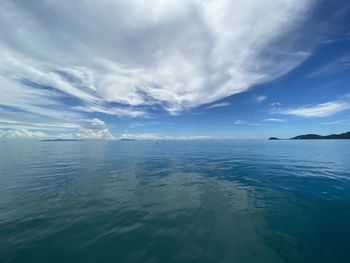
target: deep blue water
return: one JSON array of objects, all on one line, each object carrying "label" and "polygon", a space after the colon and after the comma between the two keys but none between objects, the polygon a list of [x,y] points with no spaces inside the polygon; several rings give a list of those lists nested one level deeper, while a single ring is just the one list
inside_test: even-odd
[{"label": "deep blue water", "polygon": [[233,262],[244,263],[309,262],[350,262],[350,141],[341,140],[279,141],[162,141],[157,144],[152,141],[128,141],[43,142],[22,140],[12,141],[2,140],[0,144],[0,262],[75,262]]}]

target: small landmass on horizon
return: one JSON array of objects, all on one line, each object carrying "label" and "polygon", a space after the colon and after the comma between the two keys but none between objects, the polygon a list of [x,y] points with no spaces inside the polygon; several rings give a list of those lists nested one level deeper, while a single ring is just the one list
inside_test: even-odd
[{"label": "small landmass on horizon", "polygon": [[[318,139],[350,139],[350,130],[349,132],[338,134],[333,134],[324,136],[316,134],[311,134],[299,135],[291,138],[288,140],[299,140]],[[269,140],[284,140],[276,137],[270,137]]]}]

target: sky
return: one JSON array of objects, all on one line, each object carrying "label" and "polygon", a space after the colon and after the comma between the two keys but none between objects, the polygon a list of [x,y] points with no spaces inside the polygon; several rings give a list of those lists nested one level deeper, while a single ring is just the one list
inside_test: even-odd
[{"label": "sky", "polygon": [[350,131],[350,2],[346,0],[265,0],[248,1],[244,0],[187,0],[179,1],[157,0],[74,0],[1,0],[0,8],[0,138],[48,138],[115,139],[125,138],[146,139],[261,139],[273,136],[284,138],[306,133],[328,134]]}]

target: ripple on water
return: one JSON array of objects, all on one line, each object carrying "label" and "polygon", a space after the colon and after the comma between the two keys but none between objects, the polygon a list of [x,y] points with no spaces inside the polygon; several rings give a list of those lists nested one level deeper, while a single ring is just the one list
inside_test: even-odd
[{"label": "ripple on water", "polygon": [[86,142],[72,143],[8,142],[0,141],[0,262],[270,262],[348,262],[348,238],[350,234],[350,147],[343,147],[350,142],[328,141],[301,142],[283,141],[275,143],[260,141],[210,141],[162,142],[156,145],[152,142]]}]

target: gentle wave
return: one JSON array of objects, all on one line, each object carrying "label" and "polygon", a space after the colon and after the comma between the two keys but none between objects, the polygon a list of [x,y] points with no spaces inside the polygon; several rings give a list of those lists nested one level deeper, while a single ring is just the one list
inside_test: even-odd
[{"label": "gentle wave", "polygon": [[47,143],[28,141],[0,141],[0,262],[7,262],[273,262],[348,262],[347,247],[350,228],[350,141],[277,141],[161,141],[157,144],[151,141],[136,141],[130,142],[106,141]]}]

